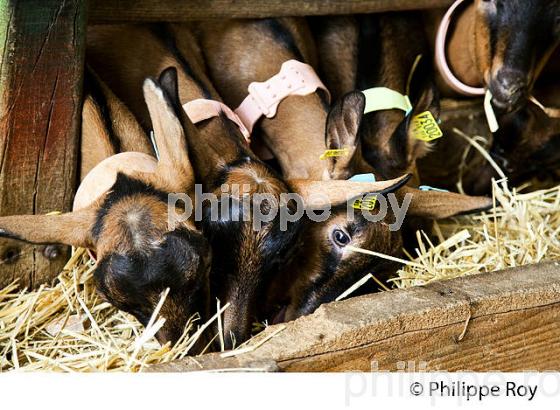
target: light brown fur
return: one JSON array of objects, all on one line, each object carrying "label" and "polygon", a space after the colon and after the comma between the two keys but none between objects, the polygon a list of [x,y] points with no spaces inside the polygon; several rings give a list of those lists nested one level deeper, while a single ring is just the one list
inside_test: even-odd
[{"label": "light brown fur", "polygon": [[[282,44],[278,43],[262,21],[226,21],[222,23],[205,23],[200,25],[198,30],[213,80],[227,103],[232,107],[237,107],[247,95],[247,88],[250,83],[265,81],[277,73],[284,62],[297,57]],[[327,111],[317,93],[306,96],[290,96],[279,105],[276,116],[270,119],[264,118],[260,125],[263,132],[262,137],[266,145],[282,163],[282,173],[287,178],[327,179],[328,175],[325,162],[318,159],[325,149],[324,139]],[[313,66],[316,59],[311,50],[313,46],[308,43],[311,37],[302,21],[297,19],[279,19],[279,24],[292,35],[305,61]]]}]

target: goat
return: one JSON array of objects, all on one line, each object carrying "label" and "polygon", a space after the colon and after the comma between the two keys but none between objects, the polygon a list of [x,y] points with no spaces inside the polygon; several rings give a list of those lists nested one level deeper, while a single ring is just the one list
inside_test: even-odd
[{"label": "goat", "polygon": [[[445,82],[441,82],[444,89],[468,95],[483,95],[483,87],[492,92],[492,105],[501,112],[514,112],[525,105],[536,80],[560,40],[560,27],[559,22],[560,2],[545,0],[475,0],[471,2],[458,0],[444,17],[447,21],[455,16],[455,23],[446,45],[445,26],[441,27],[436,50],[439,71],[445,78]],[[434,12],[430,17],[437,22],[442,18],[441,12]],[[432,23],[426,25],[431,29],[430,37],[436,39],[435,27]]]},{"label": "goat", "polygon": [[[160,311],[167,320],[156,336],[160,342],[175,341],[180,337],[189,318],[198,312],[204,320],[207,316],[209,300],[208,278],[211,262],[211,251],[207,241],[190,220],[182,223],[174,230],[168,230],[168,192],[190,192],[194,184],[194,176],[188,156],[185,133],[197,132],[192,123],[178,115],[178,109],[168,92],[155,79],[147,79],[142,87],[152,122],[160,157],[159,162],[145,154],[139,154],[143,171],[126,167],[113,157],[106,158],[91,173],[102,177],[100,181],[93,177],[84,179],[85,192],[92,195],[80,195],[74,211],[58,215],[39,215],[0,217],[0,236],[36,244],[58,243],[94,249],[98,261],[94,276],[98,291],[105,299],[120,309],[132,314],[143,324],[147,324],[161,294],[167,288],[171,289]],[[98,112],[83,118],[99,118],[102,114]],[[85,110],[94,109],[93,104]],[[104,186],[96,186],[97,181]]]},{"label": "goat", "polygon": [[[407,96],[413,107],[406,112],[401,109],[392,109],[388,106],[363,116],[358,137],[342,144],[361,144],[361,152],[367,163],[373,167],[380,178],[392,178],[405,173],[415,173],[415,162],[429,151],[429,144],[415,137],[411,120],[417,115],[429,110],[435,118],[439,118],[439,94],[432,80],[432,66],[428,57],[429,47],[417,15],[413,13],[387,13],[353,18],[343,17],[328,17],[319,19],[313,27],[322,69],[327,79],[327,85],[337,90],[335,95],[350,95],[357,92],[383,87]],[[386,95],[370,95],[371,99],[384,99]],[[355,109],[359,106],[354,104],[346,109]],[[353,166],[355,172],[365,172]],[[333,149],[336,143],[328,147]]]},{"label": "goat", "polygon": [[[511,183],[519,184],[539,174],[555,174],[560,164],[553,148],[558,146],[558,120],[548,115],[550,111],[542,107],[531,95],[538,94],[537,79],[542,71],[550,71],[547,65],[560,40],[558,21],[560,2],[535,0],[524,1],[478,0],[471,2],[459,0],[445,13],[438,11],[427,13],[426,25],[428,34],[435,41],[438,70],[438,83],[444,95],[449,96],[463,95],[470,96],[482,96],[488,89],[492,96],[491,104],[496,110],[500,127],[491,138],[490,153],[493,158],[503,169]],[[480,167],[471,167],[464,188],[468,193],[483,194],[491,191],[491,178],[498,175],[487,163]],[[449,156],[436,154],[429,156],[422,165],[422,172],[427,179],[432,179],[431,169],[443,169],[454,165],[449,163]],[[443,150],[456,149],[454,144],[440,143],[448,146],[434,148]]]}]

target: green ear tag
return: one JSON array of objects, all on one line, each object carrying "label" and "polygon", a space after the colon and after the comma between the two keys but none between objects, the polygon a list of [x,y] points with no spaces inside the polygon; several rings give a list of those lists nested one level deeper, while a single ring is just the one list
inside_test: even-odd
[{"label": "green ear tag", "polygon": [[411,126],[413,135],[415,138],[424,141],[429,142],[442,137],[443,133],[440,128],[437,122],[430,111],[426,111],[413,117]]}]

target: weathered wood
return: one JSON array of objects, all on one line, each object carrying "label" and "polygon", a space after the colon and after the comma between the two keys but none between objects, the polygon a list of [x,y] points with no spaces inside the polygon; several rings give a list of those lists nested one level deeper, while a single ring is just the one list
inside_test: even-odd
[{"label": "weathered wood", "polygon": [[[182,371],[245,368],[277,369],[285,371],[367,371],[376,370],[485,371],[560,370],[560,262],[555,262],[436,283],[424,287],[380,293],[324,305],[311,315],[287,324],[286,329],[252,352],[226,358],[213,354],[156,366],[151,371]],[[260,337],[275,331],[279,326],[271,326]]]},{"label": "weathered wood", "polygon": [[[43,213],[70,209],[74,191],[77,162],[77,147],[81,100],[86,17],[86,0],[13,0],[0,2],[0,215]],[[12,241],[3,240],[0,244],[0,288],[18,277],[23,286],[35,285],[51,279],[63,266],[67,252],[66,248],[38,247],[28,246]]]},{"label": "weathered wood", "polygon": [[290,16],[303,16],[337,14],[350,14],[446,7],[452,4],[454,0],[305,0],[195,0],[166,0],[152,1],[130,0],[92,0],[92,6],[90,10],[90,22],[97,23],[115,22],[170,21],[175,22],[206,19],[229,18],[256,18]]}]

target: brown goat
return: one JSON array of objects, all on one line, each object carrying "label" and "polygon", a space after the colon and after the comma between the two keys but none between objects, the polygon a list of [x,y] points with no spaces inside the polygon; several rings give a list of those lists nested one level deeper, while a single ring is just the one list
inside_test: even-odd
[{"label": "brown goat", "polygon": [[[400,109],[383,110],[369,113],[363,116],[357,138],[352,142],[356,145],[360,143],[362,156],[375,170],[376,176],[383,178],[393,178],[404,173],[415,173],[415,162],[428,152],[430,144],[415,137],[412,122],[415,115],[428,111],[437,119],[439,115],[439,96],[432,78],[433,70],[428,56],[429,48],[417,14],[410,13],[390,13],[360,16],[355,18],[341,17],[319,18],[313,26],[322,69],[325,74],[329,88],[334,88],[339,96],[378,87],[386,87],[410,98],[413,109],[407,113]],[[355,115],[361,115],[359,103],[344,108],[356,111]],[[353,166],[354,172],[365,171]]]},{"label": "brown goat", "polygon": [[[558,135],[558,119],[551,118],[549,110],[544,110],[528,98],[532,95],[539,95],[537,79],[543,70],[557,69],[557,64],[549,60],[560,39],[558,20],[560,1],[531,0],[491,1],[476,0],[456,3],[457,7],[451,16],[451,23],[446,44],[442,35],[436,40],[436,30],[445,12],[439,11],[427,12],[428,32],[436,44],[436,58],[439,68],[438,83],[446,96],[455,96],[459,93],[470,96],[482,95],[487,88],[492,94],[491,102],[496,111],[500,128],[490,140],[490,154],[501,167],[512,184],[519,184],[536,176],[556,174],[560,166],[556,148],[560,143]],[[442,170],[458,166],[449,161],[456,154],[446,155],[446,151],[463,152],[460,139],[457,145],[448,141],[436,141],[434,155],[429,155],[421,165],[423,177],[433,181]],[[474,194],[485,194],[491,192],[491,178],[498,175],[486,162],[479,166],[471,166],[463,184],[465,191]]]},{"label": "brown goat", "polygon": [[[139,172],[134,169],[113,173],[110,189],[84,208],[66,214],[52,215],[11,216],[0,218],[0,236],[33,243],[59,243],[92,249],[96,252],[98,261],[94,276],[98,290],[105,299],[119,308],[134,315],[140,322],[146,325],[163,291],[169,287],[169,294],[160,311],[166,322],[156,335],[160,342],[175,341],[182,335],[186,322],[197,312],[203,319],[207,317],[209,298],[208,287],[211,255],[208,242],[195,228],[191,221],[185,221],[173,230],[168,229],[168,193],[190,191],[195,182],[186,147],[185,133],[197,132],[193,125],[178,115],[178,108],[167,91],[163,90],[158,81],[149,79],[143,84],[145,99],[154,127],[155,138],[161,159],[153,164],[153,173]],[[91,117],[86,114],[85,119],[98,117],[99,112]],[[107,130],[98,137],[104,138]],[[98,126],[97,121],[91,128]]]},{"label": "brown goat", "polygon": [[[492,104],[501,112],[511,112],[516,111],[525,105],[537,78],[560,40],[560,29],[558,18],[560,11],[560,2],[556,0],[476,0],[461,2],[452,17],[453,23],[448,37],[447,50],[449,67],[453,75],[461,82],[472,87],[483,87],[489,89],[493,95]],[[432,24],[428,24],[431,38],[435,39],[436,24],[441,20],[443,12],[430,12]],[[445,84],[442,80],[443,89],[450,90]]]}]

